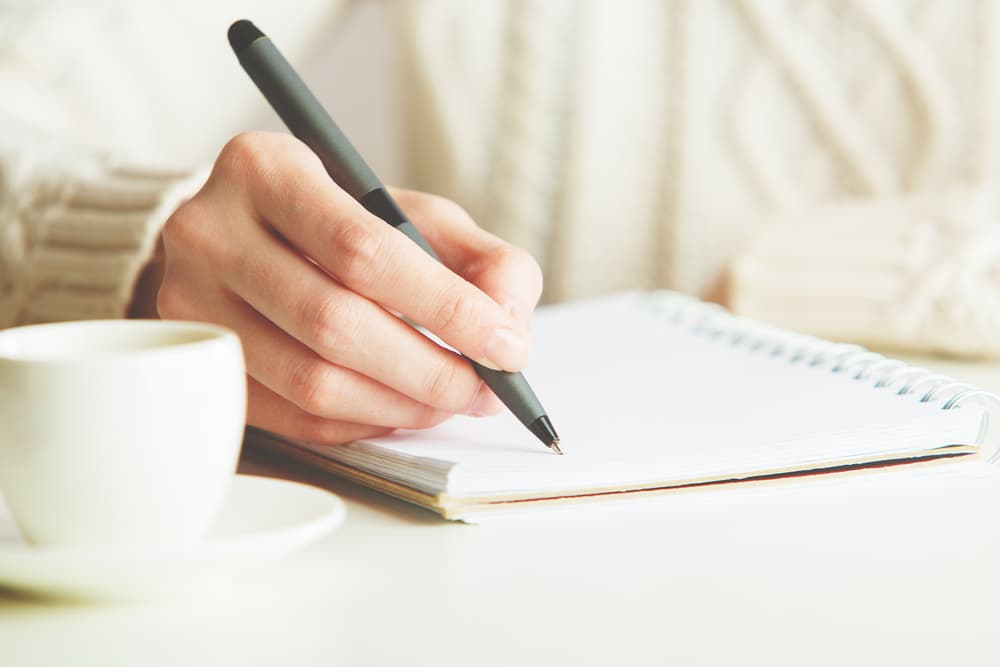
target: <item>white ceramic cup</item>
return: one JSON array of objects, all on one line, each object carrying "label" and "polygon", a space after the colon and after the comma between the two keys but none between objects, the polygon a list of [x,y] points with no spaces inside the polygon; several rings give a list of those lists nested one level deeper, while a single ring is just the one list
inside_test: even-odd
[{"label": "white ceramic cup", "polygon": [[237,335],[221,327],[191,322],[113,320],[47,324],[0,330],[0,488],[10,512],[27,540],[35,545],[85,547],[112,546],[150,547],[181,546],[195,542],[207,532],[233,478],[242,442],[246,408],[246,384],[242,349]]}]

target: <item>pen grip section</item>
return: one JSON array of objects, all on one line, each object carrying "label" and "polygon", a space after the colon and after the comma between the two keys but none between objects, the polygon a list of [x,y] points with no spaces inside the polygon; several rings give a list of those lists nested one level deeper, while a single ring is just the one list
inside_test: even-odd
[{"label": "pen grip section", "polygon": [[408,219],[384,187],[378,187],[360,198],[360,203],[370,212],[403,233],[432,257],[440,262],[440,258],[417,229]]},{"label": "pen grip section", "polygon": [[490,369],[470,359],[471,364],[478,375],[494,393],[518,418],[525,426],[529,426],[537,419],[545,414],[543,407],[524,377],[522,373]]}]

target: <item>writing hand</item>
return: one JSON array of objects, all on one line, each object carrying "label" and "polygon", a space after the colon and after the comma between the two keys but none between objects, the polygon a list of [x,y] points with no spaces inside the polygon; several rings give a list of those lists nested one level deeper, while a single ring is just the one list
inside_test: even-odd
[{"label": "writing hand", "polygon": [[320,443],[342,443],[399,428],[425,428],[456,414],[490,415],[503,408],[463,358],[426,338],[393,314],[403,314],[469,357],[496,369],[521,370],[527,363],[530,343],[527,322],[541,292],[541,271],[531,255],[480,229],[458,205],[441,198],[411,191],[394,191],[395,199],[446,264],[438,263],[397,230],[371,214],[332,181],[313,152],[292,136],[269,133],[245,133],[234,138],[223,148],[203,189],[169,218],[163,230],[165,267],[156,307],[162,317],[216,322],[236,330],[244,344],[249,378],[248,423],[294,438]]}]

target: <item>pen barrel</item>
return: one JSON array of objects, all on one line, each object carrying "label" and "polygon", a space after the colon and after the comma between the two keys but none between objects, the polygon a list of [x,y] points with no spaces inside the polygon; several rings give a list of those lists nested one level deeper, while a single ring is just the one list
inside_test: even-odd
[{"label": "pen barrel", "polygon": [[522,373],[490,369],[470,359],[469,360],[477,374],[503,403],[525,426],[529,426],[538,419],[546,414],[543,407]]},{"label": "pen barrel", "polygon": [[[332,179],[370,212],[394,227],[439,261],[438,256],[388,193],[381,182],[284,57],[267,37],[248,21],[238,21],[231,26],[229,34],[230,42],[243,68],[292,133],[309,147],[319,158]],[[468,359],[475,371],[495,394],[534,435],[558,452],[558,438],[540,402],[521,373],[493,370]]]},{"label": "pen barrel", "polygon": [[384,187],[379,187],[367,194],[359,200],[366,210],[378,217],[404,234],[437,261],[443,263],[433,249],[392,198]]},{"label": "pen barrel", "polygon": [[383,186],[381,182],[270,39],[265,36],[257,39],[237,55],[241,65],[292,133],[318,155],[326,170],[336,183],[358,201],[367,194]]}]

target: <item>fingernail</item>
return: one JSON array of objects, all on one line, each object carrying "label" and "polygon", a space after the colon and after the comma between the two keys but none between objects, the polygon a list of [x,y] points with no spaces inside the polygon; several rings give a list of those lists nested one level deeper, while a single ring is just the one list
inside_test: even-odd
[{"label": "fingernail", "polygon": [[499,327],[494,329],[485,346],[486,360],[479,363],[498,370],[518,370],[524,366],[527,360],[528,348],[527,342],[523,336],[512,329],[505,327]]},{"label": "fingernail", "polygon": [[477,393],[467,412],[469,416],[482,417],[491,416],[499,413],[504,407],[502,403],[484,383],[480,383]]}]

